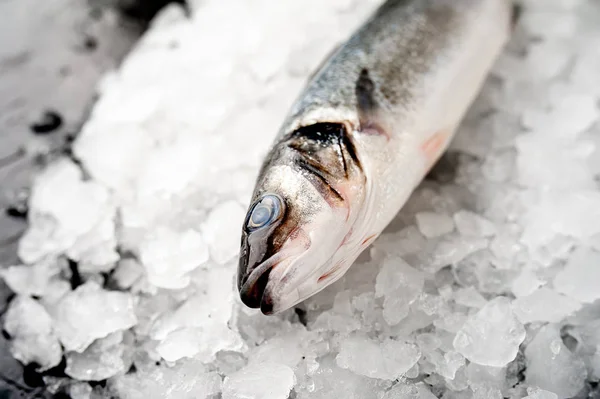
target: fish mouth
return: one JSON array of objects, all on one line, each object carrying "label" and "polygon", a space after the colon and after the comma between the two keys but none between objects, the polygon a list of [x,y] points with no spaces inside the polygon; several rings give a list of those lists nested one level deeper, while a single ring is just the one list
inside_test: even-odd
[{"label": "fish mouth", "polygon": [[247,306],[254,309],[260,308],[262,313],[266,315],[271,315],[275,313],[274,308],[274,296],[272,287],[274,283],[269,278],[272,271],[283,263],[286,263],[285,260],[291,258],[288,256],[284,256],[283,252],[279,252],[270,257],[256,267],[242,282],[239,291],[241,301]]},{"label": "fish mouth", "polygon": [[[271,314],[273,308],[271,298],[267,295],[265,295],[266,288],[269,280],[269,275],[275,266],[270,262],[265,262],[253,270],[241,287],[239,291],[241,301],[250,308],[261,308],[261,311],[265,314]],[[266,310],[270,313],[265,313]]]}]

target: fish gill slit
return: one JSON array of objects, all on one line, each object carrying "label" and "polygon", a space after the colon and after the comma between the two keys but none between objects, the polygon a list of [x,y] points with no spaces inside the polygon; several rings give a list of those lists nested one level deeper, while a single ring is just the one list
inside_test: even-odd
[{"label": "fish gill slit", "polygon": [[330,191],[339,201],[344,202],[344,198],[339,191],[334,188],[329,182],[326,177],[322,174],[320,170],[305,159],[298,159],[297,164],[299,167],[307,172],[312,176],[316,177],[322,184],[330,190]]},{"label": "fish gill slit", "polygon": [[343,166],[344,174],[344,175],[346,179],[349,177],[348,168],[346,160],[344,153],[344,149],[342,145],[342,138],[338,137],[337,147],[338,155],[339,159],[340,159]]},{"label": "fish gill slit", "polygon": [[350,161],[347,156],[352,160],[358,169],[362,171],[362,166],[357,155],[356,149],[349,135],[348,124],[341,122],[320,122],[310,125],[304,126],[290,133],[287,139],[289,141],[288,147],[296,151],[303,157],[311,160],[315,163],[318,162],[311,154],[303,149],[300,143],[294,142],[294,139],[304,139],[323,146],[336,146],[335,150],[343,168],[345,177],[348,178],[350,174]]}]

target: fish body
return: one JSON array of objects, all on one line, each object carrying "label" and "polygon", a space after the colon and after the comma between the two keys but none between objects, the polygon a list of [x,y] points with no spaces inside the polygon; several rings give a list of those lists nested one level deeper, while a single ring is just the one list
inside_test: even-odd
[{"label": "fish body", "polygon": [[280,312],[315,294],[341,277],[356,259],[377,237],[402,207],[414,189],[447,148],[456,130],[511,33],[513,9],[510,0],[389,0],[383,4],[365,24],[329,56],[308,82],[287,116],[261,168],[243,229],[238,276],[238,286],[243,303],[267,314]]}]

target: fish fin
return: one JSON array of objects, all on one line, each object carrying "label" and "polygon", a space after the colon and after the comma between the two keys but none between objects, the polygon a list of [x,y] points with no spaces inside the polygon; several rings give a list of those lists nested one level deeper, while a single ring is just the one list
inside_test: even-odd
[{"label": "fish fin", "polygon": [[421,144],[421,149],[426,160],[427,168],[427,172],[431,169],[442,153],[444,146],[448,143],[450,134],[448,130],[441,130],[434,134],[424,142]]},{"label": "fish fin", "polygon": [[357,103],[357,108],[361,132],[370,135],[382,135],[389,141],[389,135],[382,122],[380,107],[375,98],[375,84],[369,75],[368,69],[363,68],[356,82],[355,88],[355,92]]},{"label": "fish fin", "polygon": [[512,6],[511,21],[511,28],[514,30],[519,22],[521,17],[522,16],[524,7],[522,3],[518,2],[513,2]]}]

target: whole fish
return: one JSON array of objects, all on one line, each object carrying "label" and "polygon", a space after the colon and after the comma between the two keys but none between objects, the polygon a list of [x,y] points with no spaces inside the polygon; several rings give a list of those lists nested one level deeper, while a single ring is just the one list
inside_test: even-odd
[{"label": "whole fish", "polygon": [[343,276],[362,251],[373,242],[399,211],[415,188],[446,149],[457,128],[510,35],[514,24],[514,8],[510,0],[389,0],[382,5],[367,22],[328,58],[316,72],[292,107],[259,173],[249,210],[243,226],[238,274],[238,286],[241,299],[248,307],[261,309],[264,314],[274,314],[289,308],[320,291]]}]

